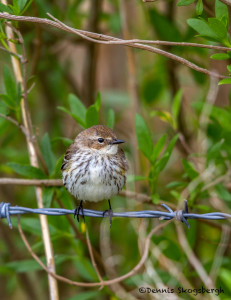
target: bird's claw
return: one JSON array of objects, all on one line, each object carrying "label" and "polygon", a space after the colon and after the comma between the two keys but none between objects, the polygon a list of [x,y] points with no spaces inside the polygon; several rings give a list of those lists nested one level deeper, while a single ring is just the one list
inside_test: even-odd
[{"label": "bird's claw", "polygon": [[78,223],[79,221],[79,214],[80,216],[79,212],[81,211],[81,215],[83,216],[83,218],[85,224],[85,219],[83,210],[82,201],[81,201],[78,207],[75,209],[74,214],[74,219],[76,216]]},{"label": "bird's claw", "polygon": [[103,217],[105,217],[105,214],[107,214],[109,219],[110,224],[110,228],[111,228],[112,222],[113,210],[111,209],[107,209],[109,210],[105,210],[103,213]]}]

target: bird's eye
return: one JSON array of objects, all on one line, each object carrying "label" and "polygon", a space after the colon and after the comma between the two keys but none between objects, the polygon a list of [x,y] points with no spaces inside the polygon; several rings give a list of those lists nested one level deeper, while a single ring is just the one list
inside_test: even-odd
[{"label": "bird's eye", "polygon": [[104,139],[102,138],[98,138],[98,142],[101,143],[105,142],[104,141]]}]

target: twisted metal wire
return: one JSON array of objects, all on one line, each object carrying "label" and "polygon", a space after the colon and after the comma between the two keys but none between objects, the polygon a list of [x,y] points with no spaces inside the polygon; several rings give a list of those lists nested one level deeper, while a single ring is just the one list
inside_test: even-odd
[{"label": "twisted metal wire", "polygon": [[[186,219],[198,219],[217,220],[221,220],[231,218],[231,215],[229,214],[217,212],[201,214],[188,213],[188,209],[187,200],[184,201],[185,206],[184,210],[173,210],[165,204],[160,204],[169,212],[147,210],[143,211],[125,212],[113,213],[112,217],[117,217],[140,218],[158,218],[161,220],[169,220],[174,219],[183,222],[189,229],[190,226]],[[12,225],[10,217],[12,215],[17,215],[29,213],[38,214],[57,216],[63,215],[74,214],[76,209],[71,210],[59,208],[35,208],[35,209],[17,206],[12,206],[8,203],[0,202],[0,218],[7,218],[8,224],[11,229]],[[92,210],[88,209],[84,209],[79,211],[79,215],[102,218],[108,216],[108,214],[101,211]]]}]

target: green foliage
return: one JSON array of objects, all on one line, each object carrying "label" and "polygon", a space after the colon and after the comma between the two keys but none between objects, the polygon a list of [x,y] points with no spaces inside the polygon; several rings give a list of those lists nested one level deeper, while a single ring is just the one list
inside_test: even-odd
[{"label": "green foliage", "polygon": [[139,148],[146,157],[150,160],[153,153],[153,144],[151,134],[143,118],[138,114],[136,114],[135,119],[136,132],[138,144]]},{"label": "green foliage", "polygon": [[186,6],[191,4],[195,2],[195,0],[180,0],[177,2],[177,6]]},{"label": "green foliage", "polygon": [[22,175],[29,178],[35,178],[42,179],[46,178],[45,174],[39,169],[30,165],[23,165],[18,163],[12,162],[8,163],[8,165],[18,174]]},{"label": "green foliage", "polygon": [[115,120],[115,114],[113,110],[111,109],[109,109],[107,113],[107,121],[106,125],[110,128],[112,129],[114,128]]},{"label": "green foliage", "polygon": [[4,82],[6,93],[7,94],[0,94],[0,99],[2,99],[7,105],[10,109],[14,110],[18,110],[19,108],[20,101],[21,97],[21,92],[20,85],[17,85],[8,67],[4,66]]},{"label": "green foliage", "polygon": [[198,0],[196,6],[196,13],[197,15],[201,15],[203,12],[203,1],[202,0]]},{"label": "green foliage", "polygon": [[136,128],[137,139],[139,148],[143,154],[147,157],[151,164],[151,170],[149,176],[149,183],[153,194],[156,187],[156,182],[158,177],[160,173],[165,167],[168,162],[171,155],[176,142],[178,138],[177,134],[169,143],[163,153],[161,157],[159,157],[161,152],[165,145],[166,139],[166,135],[163,135],[157,142],[154,147],[153,144],[151,134],[144,120],[140,115],[136,114],[135,122]]},{"label": "green foliage", "polygon": [[[134,57],[126,53],[124,45],[100,46],[58,29],[50,30],[48,26],[41,28],[34,23],[29,24],[11,20],[11,25],[20,30],[25,43],[27,62],[24,66],[18,57],[23,77],[27,73],[26,80],[29,91],[26,104],[32,120],[32,137],[24,133],[21,103],[24,92],[15,78],[9,53],[1,48],[9,50],[5,20],[0,19],[0,177],[27,179],[61,179],[61,166],[65,152],[81,130],[97,124],[104,124],[113,129],[118,137],[127,141],[121,145],[129,162],[126,188],[129,192],[127,197],[121,195],[111,198],[113,211],[159,210],[154,204],[168,203],[172,209],[183,208],[183,199],[187,198],[190,213],[209,213],[215,210],[228,212],[231,207],[230,176],[231,154],[231,94],[228,89],[231,82],[231,51],[223,51],[178,45],[157,45],[160,49],[186,59],[199,66],[228,77],[219,81],[219,87],[215,86],[213,78],[150,51],[134,50]],[[145,5],[141,1],[134,4],[131,11],[118,1],[112,0],[107,9],[97,6],[95,1],[66,1],[57,5],[51,1],[13,0],[6,6],[0,2],[0,11],[12,14],[47,18],[48,11],[61,21],[75,28],[105,33],[116,38],[129,37],[152,40],[231,46],[229,31],[229,10],[227,5],[220,1],[188,0],[166,1],[163,7],[158,5]],[[66,216],[48,216],[49,233],[54,251],[57,274],[81,282],[99,282],[98,277],[92,264],[86,244],[86,225],[89,233],[95,259],[104,280],[108,280],[103,264],[109,262],[116,265],[119,275],[129,272],[138,262],[142,254],[138,249],[143,249],[138,234],[146,236],[160,220],[146,219],[139,228],[140,220],[125,218],[114,218],[110,233],[110,247],[114,257],[105,258],[99,250],[107,249],[106,230],[102,222],[108,227],[108,219],[87,218],[79,223]],[[1,292],[7,299],[28,298],[30,286],[20,284],[22,276],[29,277],[38,299],[48,295],[47,276],[43,276],[40,281],[36,280],[41,268],[27,252],[17,230],[9,231],[6,220],[1,218],[0,261],[0,282],[4,282]],[[181,286],[180,277],[187,279],[194,289],[203,284],[194,265],[189,273],[188,259],[178,240],[178,233],[172,223],[153,236],[149,249],[150,253],[157,247],[170,265],[170,269],[152,255],[148,257],[150,273],[155,269],[156,274],[166,286]],[[185,232],[187,241],[207,274],[213,274],[214,260],[221,244],[223,226],[227,221],[217,220],[212,223],[189,220],[190,229]],[[46,265],[40,219],[37,214],[21,215],[20,224],[33,250]],[[79,204],[63,186],[42,186],[42,199],[44,207],[73,209]],[[1,191],[1,201],[12,203],[22,206],[36,208],[37,204],[33,186],[4,185]],[[106,286],[102,290],[79,287],[71,289],[64,283],[59,291],[61,300],[114,299],[117,295]],[[225,295],[218,295],[222,299],[229,299],[231,294],[230,285],[230,251],[227,246],[219,257],[222,266],[216,269],[216,280],[214,288],[220,286],[225,289]],[[123,287],[128,294],[142,282],[147,282],[151,287],[156,284],[144,269],[125,281]],[[39,166],[35,168],[29,164],[28,139],[35,145]],[[107,200],[92,204],[86,201],[83,208],[104,211],[107,207]],[[24,54],[16,32],[11,40],[15,45],[19,56]],[[177,276],[171,265],[176,265],[182,276]],[[17,229],[17,218],[12,218],[13,227]],[[125,24],[129,20],[128,34]],[[128,199],[129,194],[138,200]],[[190,295],[181,295],[183,300]]]},{"label": "green foliage", "polygon": [[228,54],[224,53],[217,53],[212,55],[211,54],[210,58],[218,60],[225,60],[230,58],[230,56]]},{"label": "green foliage", "polygon": [[101,104],[101,99],[100,94],[98,94],[94,105],[89,106],[87,110],[84,105],[82,103],[75,95],[71,94],[70,94],[68,98],[68,100],[70,107],[71,111],[68,110],[64,107],[60,107],[60,106],[57,108],[68,114],[74,118],[76,122],[84,128],[88,128],[94,125],[98,125],[99,123],[99,111]]},{"label": "green foliage", "polygon": [[56,159],[52,151],[50,140],[48,133],[46,133],[43,137],[42,139],[41,148],[44,159],[48,168],[49,174],[52,174],[53,171],[56,163]]},{"label": "green foliage", "polygon": [[96,297],[101,295],[100,291],[89,291],[85,292],[79,293],[77,295],[69,298],[66,300],[86,300],[95,299]]}]

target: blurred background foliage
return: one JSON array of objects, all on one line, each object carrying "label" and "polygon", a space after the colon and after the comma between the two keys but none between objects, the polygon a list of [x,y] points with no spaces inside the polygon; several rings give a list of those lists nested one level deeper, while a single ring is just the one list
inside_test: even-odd
[{"label": "blurred background foliage", "polygon": [[[114,129],[118,136],[126,140],[124,147],[130,166],[126,189],[150,196],[145,201],[120,195],[112,199],[113,211],[127,211],[147,209],[158,210],[163,201],[173,208],[182,207],[183,198],[187,198],[191,211],[199,213],[218,211],[230,213],[231,203],[230,185],[231,139],[230,73],[231,69],[230,61],[231,51],[220,52],[203,48],[171,46],[161,46],[164,50],[185,58],[207,69],[228,76],[221,81],[190,69],[174,61],[152,53],[116,45],[93,44],[76,36],[48,26],[23,22],[11,22],[23,35],[27,57],[28,88],[31,89],[28,98],[33,127],[45,165],[38,168],[30,166],[25,137],[19,128],[4,118],[0,117],[0,177],[37,178],[61,178],[60,167],[63,155],[75,136],[84,128],[97,124],[104,124]],[[46,18],[47,11],[66,24],[76,28],[126,38],[135,38],[181,42],[189,42],[230,47],[230,8],[220,1],[192,0],[146,2],[127,0],[92,0],[52,1],[14,0],[7,6],[0,2],[0,10],[13,14]],[[142,271],[120,284],[116,289],[112,286],[101,289],[78,288],[59,282],[60,299],[123,299],[149,297],[138,293],[138,285],[156,287],[164,284],[171,288],[183,286],[187,279],[193,288],[200,288],[203,283],[180,244],[175,224],[170,224],[152,238],[150,255]],[[108,220],[86,218],[92,244],[96,253],[96,260],[103,278],[108,279],[124,274],[135,266],[142,253],[144,238],[159,221],[149,220],[114,219],[110,233],[110,245],[104,235],[108,230]],[[4,219],[0,225],[0,273],[1,299],[48,299],[47,276],[26,251],[17,230],[17,220],[13,218],[14,229],[10,231]],[[231,299],[231,273],[229,221],[190,221],[191,229],[186,231],[187,240],[207,273],[211,275],[216,287],[222,287],[226,292],[215,299]],[[97,281],[97,275],[91,263],[86,245],[84,223],[71,222],[66,216],[48,218],[50,233],[54,251],[57,273],[77,281]],[[0,113],[22,123],[20,101],[22,92],[14,77],[9,54],[0,50]],[[1,201],[27,207],[37,206],[33,187],[0,185]],[[21,216],[21,224],[35,252],[45,261],[39,216]],[[76,205],[64,187],[47,187],[42,189],[44,207],[62,207],[73,209]],[[0,19],[0,35],[1,47],[8,49],[4,20]],[[85,203],[84,207],[101,210],[107,209],[107,201],[99,203]],[[166,260],[176,266],[178,276],[174,276]],[[192,295],[180,294],[179,298],[190,299]],[[17,49],[21,54],[21,47],[17,43]]]}]

